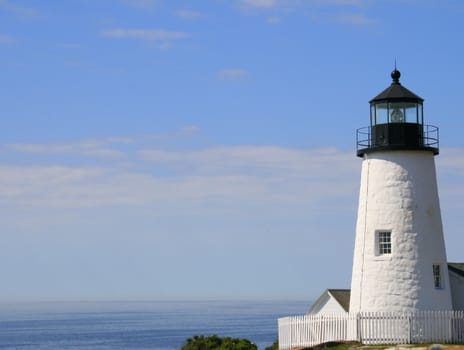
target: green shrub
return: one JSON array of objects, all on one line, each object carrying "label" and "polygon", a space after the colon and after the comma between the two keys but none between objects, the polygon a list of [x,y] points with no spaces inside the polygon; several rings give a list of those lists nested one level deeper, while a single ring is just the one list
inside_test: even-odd
[{"label": "green shrub", "polygon": [[182,350],[257,350],[257,346],[246,339],[233,338],[227,337],[218,337],[217,335],[205,336],[200,335],[196,335],[192,337],[187,339],[181,349]]},{"label": "green shrub", "polygon": [[278,341],[277,339],[272,345],[265,348],[265,350],[279,350],[279,346]]}]

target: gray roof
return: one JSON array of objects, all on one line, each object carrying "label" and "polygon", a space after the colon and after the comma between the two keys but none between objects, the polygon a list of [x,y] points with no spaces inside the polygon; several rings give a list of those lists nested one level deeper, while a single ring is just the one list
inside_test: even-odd
[{"label": "gray roof", "polygon": [[328,289],[328,292],[333,296],[346,312],[349,312],[350,296],[350,289]]},{"label": "gray roof", "polygon": [[464,277],[464,263],[448,263],[448,269],[453,272],[459,275]]},{"label": "gray roof", "polygon": [[327,302],[328,298],[333,298],[341,306],[344,311],[349,312],[350,289],[326,289],[322,294],[313,304],[307,314],[312,314],[315,310],[319,310],[319,307]]}]

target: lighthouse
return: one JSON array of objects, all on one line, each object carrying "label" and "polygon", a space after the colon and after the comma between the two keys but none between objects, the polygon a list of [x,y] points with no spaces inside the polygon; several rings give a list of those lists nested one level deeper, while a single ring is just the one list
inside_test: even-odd
[{"label": "lighthouse", "polygon": [[424,123],[423,99],[400,84],[401,73],[395,68],[391,74],[392,84],[370,101],[370,125],[357,130],[357,154],[362,160],[362,166],[352,272],[351,289],[326,289],[314,303],[305,316],[284,317],[279,319],[279,349],[311,347],[333,341],[356,341],[369,344],[428,343],[464,343],[464,263],[448,263],[445,248],[434,159],[439,153],[439,139],[438,128]]},{"label": "lighthouse", "polygon": [[450,285],[438,193],[434,157],[439,154],[438,127],[424,124],[423,99],[406,88],[400,82],[401,73],[396,68],[391,74],[392,84],[370,101],[370,126],[357,130],[357,155],[362,158],[361,182],[360,187],[349,308],[350,312],[398,311],[411,312],[422,310],[452,310]]}]

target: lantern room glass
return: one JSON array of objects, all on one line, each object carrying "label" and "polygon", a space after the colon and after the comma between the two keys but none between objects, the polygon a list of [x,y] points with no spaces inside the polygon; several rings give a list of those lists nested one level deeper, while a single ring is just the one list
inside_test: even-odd
[{"label": "lantern room glass", "polygon": [[371,126],[382,124],[399,123],[411,123],[423,125],[423,107],[421,103],[413,102],[383,102],[379,103],[371,103]]}]

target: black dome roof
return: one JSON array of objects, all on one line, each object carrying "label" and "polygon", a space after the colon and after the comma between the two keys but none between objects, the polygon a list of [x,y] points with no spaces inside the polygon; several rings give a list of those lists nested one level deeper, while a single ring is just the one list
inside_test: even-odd
[{"label": "black dome roof", "polygon": [[396,68],[391,74],[392,80],[392,84],[369,102],[372,103],[386,102],[390,101],[395,102],[416,102],[421,103],[425,100],[420,97],[401,85],[399,81],[401,74]]}]

